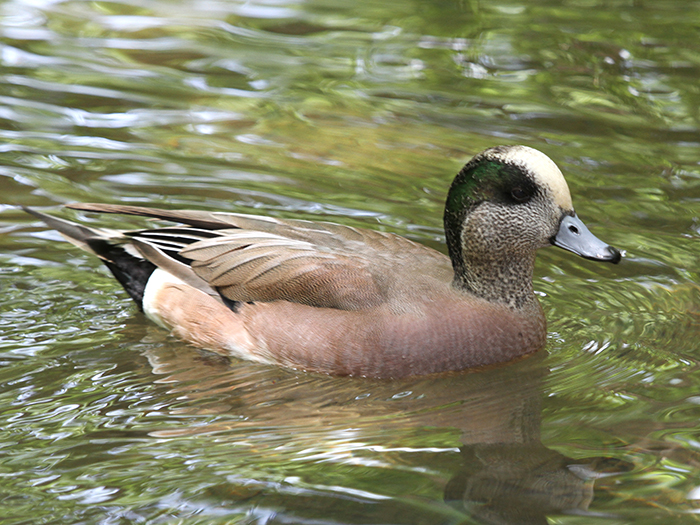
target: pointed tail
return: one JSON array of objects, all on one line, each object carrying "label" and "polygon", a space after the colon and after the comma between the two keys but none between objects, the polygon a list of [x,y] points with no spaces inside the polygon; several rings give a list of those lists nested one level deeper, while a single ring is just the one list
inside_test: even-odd
[{"label": "pointed tail", "polygon": [[24,211],[36,217],[59,232],[70,242],[76,246],[100,258],[136,303],[142,309],[144,290],[149,278],[156,266],[142,257],[135,249],[128,244],[128,240],[119,231],[89,227],[73,222],[46,214],[30,208],[23,206]]}]

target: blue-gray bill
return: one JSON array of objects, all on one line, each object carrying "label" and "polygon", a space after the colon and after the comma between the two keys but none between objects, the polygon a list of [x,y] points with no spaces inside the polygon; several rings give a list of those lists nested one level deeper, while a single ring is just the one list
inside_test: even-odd
[{"label": "blue-gray bill", "polygon": [[574,214],[573,216],[565,215],[561,221],[559,231],[551,240],[552,244],[572,252],[584,258],[597,261],[609,262],[616,264],[620,262],[621,258],[621,254],[619,250],[605,243],[592,234],[581,220]]}]

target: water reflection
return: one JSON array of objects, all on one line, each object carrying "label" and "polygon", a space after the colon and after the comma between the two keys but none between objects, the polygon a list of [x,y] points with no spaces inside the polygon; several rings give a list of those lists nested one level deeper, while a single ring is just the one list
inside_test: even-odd
[{"label": "water reflection", "polygon": [[[596,232],[629,252],[613,276],[552,250],[539,255],[536,288],[546,295],[551,341],[546,365],[531,359],[499,371],[396,384],[348,381],[216,361],[161,336],[133,313],[108,279],[93,275],[99,263],[25,229],[27,219],[12,206],[0,204],[0,256],[2,395],[0,490],[5,504],[0,521],[15,524],[34,520],[92,523],[181,521],[188,523],[383,523],[544,522],[544,514],[584,513],[586,517],[556,517],[557,523],[591,522],[595,508],[623,516],[616,521],[695,523],[699,504],[700,333],[699,238],[700,50],[696,24],[700,1],[612,2],[604,0],[335,2],[326,0],[83,2],[71,0],[10,0],[1,4],[0,41],[0,185],[5,203],[40,206],[91,200],[292,216],[390,230],[443,250],[441,218],[445,187],[468,156],[495,143],[524,143],[542,148],[563,167],[580,213],[597,221]],[[625,469],[609,460],[584,459],[610,455],[634,462],[633,472],[605,477]]]},{"label": "water reflection", "polygon": [[[260,449],[260,428],[272,433],[290,433],[290,441],[285,444],[289,462],[324,462],[415,470],[442,464],[451,472],[443,487],[445,504],[483,524],[546,524],[547,516],[565,513],[586,514],[594,497],[594,479],[630,469],[614,459],[598,458],[577,461],[543,445],[540,435],[543,383],[548,373],[543,353],[509,367],[481,372],[388,382],[309,375],[233,361],[193,349],[174,352],[150,348],[147,355],[158,382],[168,383],[182,405],[169,408],[175,415],[216,414],[220,416],[208,424],[154,431],[151,436],[162,438],[216,434],[220,441],[230,439],[238,444],[249,438]],[[369,517],[384,518],[395,512],[394,499],[381,490],[365,491],[346,486],[333,486],[333,500],[351,492],[361,501],[372,501],[372,511],[347,523],[365,523]],[[456,432],[454,445],[392,446],[385,441],[395,439],[398,433],[441,428]],[[236,478],[213,489],[216,497],[234,503],[240,490],[249,495],[253,481]],[[287,512],[309,518],[307,497],[296,496],[284,502]],[[368,450],[381,454],[368,455]]]}]

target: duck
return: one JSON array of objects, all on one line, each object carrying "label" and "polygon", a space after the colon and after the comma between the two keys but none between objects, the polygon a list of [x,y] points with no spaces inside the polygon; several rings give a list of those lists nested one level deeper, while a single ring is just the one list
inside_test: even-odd
[{"label": "duck", "polygon": [[124,231],[88,226],[25,207],[26,211],[58,231],[72,244],[99,257],[146,316],[187,343],[225,356],[316,373],[388,379],[481,369],[514,361],[541,350],[546,345],[546,317],[532,286],[536,250],[553,245],[590,260],[618,264],[622,253],[593,235],[574,211],[569,189],[560,169],[545,153],[523,145],[492,147],[474,156],[456,175],[447,193],[443,221],[448,255],[396,234],[331,223],[214,211],[160,209],[119,204],[81,203],[66,205],[73,210],[144,217],[168,222],[162,226]]}]

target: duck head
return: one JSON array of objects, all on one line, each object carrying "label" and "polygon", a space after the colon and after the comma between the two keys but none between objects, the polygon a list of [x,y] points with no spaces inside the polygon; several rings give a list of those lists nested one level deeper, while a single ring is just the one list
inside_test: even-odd
[{"label": "duck head", "polygon": [[489,300],[503,302],[515,307],[520,307],[535,300],[532,288],[532,277],[536,249],[551,245],[555,245],[591,260],[618,263],[621,258],[620,252],[595,237],[575,213],[566,181],[556,164],[540,151],[524,146],[499,146],[486,150],[472,158],[457,175],[449,190],[445,207],[444,222],[449,253],[455,273],[454,286]]}]

